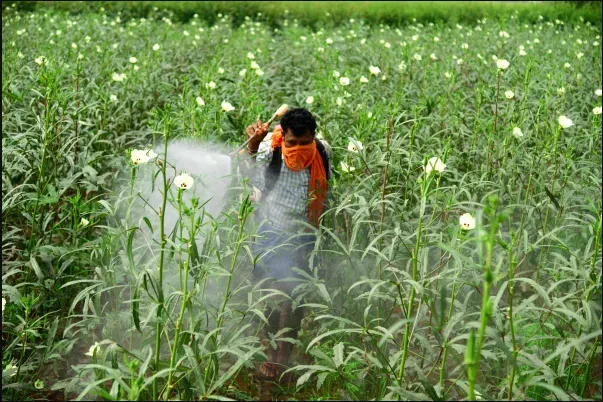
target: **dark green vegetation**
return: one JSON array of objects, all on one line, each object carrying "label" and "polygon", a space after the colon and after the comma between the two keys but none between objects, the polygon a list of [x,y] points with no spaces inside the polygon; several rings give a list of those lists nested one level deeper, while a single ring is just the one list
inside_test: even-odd
[{"label": "dark green vegetation", "polygon": [[[28,11],[3,10],[2,264],[3,268],[3,399],[83,398],[143,400],[170,395],[182,399],[382,399],[601,399],[601,30],[578,14],[552,14],[520,21],[521,15],[499,13],[500,20],[476,18],[463,21],[409,23],[398,29],[358,19],[335,28],[317,26],[314,31],[291,18],[277,31],[251,14],[233,29],[230,19],[212,14],[213,28],[191,14],[185,26],[168,9],[149,10],[160,18],[130,19],[128,9],[148,7],[141,4],[105,5],[105,11],[68,14],[55,6]],[[269,388],[252,378],[253,367],[264,359],[256,332],[268,305],[280,296],[276,291],[265,292],[246,279],[252,266],[247,252],[254,226],[244,181],[239,177],[222,214],[209,217],[202,206],[180,201],[171,181],[177,172],[164,164],[164,139],[193,138],[216,144],[240,144],[244,127],[260,115],[265,119],[282,103],[310,108],[334,153],[333,200],[320,232],[320,249],[325,255],[314,276],[300,278],[295,300],[309,311],[296,350],[292,384]],[[146,203],[129,186],[132,177],[158,176],[157,191],[182,211],[176,229],[160,226],[154,213],[138,217]],[[157,160],[133,167],[129,150],[159,146]],[[442,172],[425,174],[426,161],[437,156],[447,165]],[[477,227],[462,231],[459,219],[468,213]],[[363,143],[359,153],[348,150],[350,137]],[[193,252],[187,247],[196,236],[204,240]],[[509,68],[500,71],[494,58],[508,60]],[[223,112],[223,101],[231,102],[235,110]],[[201,177],[195,177],[195,188],[203,188]],[[164,244],[152,241],[162,232]]]},{"label": "dark green vegetation", "polygon": [[521,22],[537,22],[539,16],[543,16],[548,20],[560,19],[569,23],[578,23],[580,18],[600,26],[602,17],[601,2],[563,2],[559,1],[529,2],[443,1],[438,2],[342,1],[198,1],[147,1],[129,2],[107,1],[51,1],[47,2],[21,2],[24,9],[31,9],[52,7],[74,13],[98,12],[102,6],[109,15],[121,12],[124,18],[150,18],[159,14],[153,8],[167,10],[173,12],[173,22],[188,22],[195,14],[211,25],[219,20],[218,13],[226,14],[235,26],[240,25],[246,16],[256,16],[261,12],[260,20],[274,27],[281,27],[284,19],[297,19],[301,25],[309,25],[316,28],[342,24],[350,18],[363,19],[369,24],[408,25],[414,22],[455,23],[459,22],[468,23],[484,18],[495,20],[505,20],[515,13]]}]

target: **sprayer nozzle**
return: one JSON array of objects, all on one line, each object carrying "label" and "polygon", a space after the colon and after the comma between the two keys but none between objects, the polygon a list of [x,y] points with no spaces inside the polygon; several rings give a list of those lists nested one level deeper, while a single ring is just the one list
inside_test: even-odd
[{"label": "sprayer nozzle", "polygon": [[286,113],[288,109],[288,105],[286,104],[284,104],[279,107],[280,108],[276,111],[275,115],[280,118],[281,117]]}]

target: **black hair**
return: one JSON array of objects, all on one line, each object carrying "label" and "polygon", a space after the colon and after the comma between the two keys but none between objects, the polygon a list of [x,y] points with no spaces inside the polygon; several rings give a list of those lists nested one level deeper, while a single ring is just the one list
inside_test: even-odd
[{"label": "black hair", "polygon": [[309,132],[314,136],[317,126],[316,121],[312,114],[307,110],[303,108],[295,108],[287,111],[280,120],[280,124],[284,134],[289,128],[295,137],[300,137]]}]

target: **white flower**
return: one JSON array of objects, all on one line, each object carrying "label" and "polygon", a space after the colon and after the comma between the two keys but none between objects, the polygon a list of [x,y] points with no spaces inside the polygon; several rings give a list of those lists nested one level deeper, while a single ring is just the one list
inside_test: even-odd
[{"label": "white flower", "polygon": [[218,72],[219,74],[223,74],[225,71],[224,69],[220,67],[219,69],[218,67]]},{"label": "white flower", "polygon": [[562,88],[558,88],[557,91],[558,95],[564,95],[565,93],[566,92],[564,87],[560,87]]},{"label": "white flower", "polygon": [[153,160],[154,159],[158,156],[154,151],[155,150],[149,149],[149,150],[145,152],[147,153],[149,160]]},{"label": "white flower", "polygon": [[459,219],[459,223],[462,229],[466,230],[470,230],[475,228],[475,218],[468,213],[464,213],[466,214],[461,215]]},{"label": "white flower", "polygon": [[566,69],[571,67],[571,66],[567,61],[564,65],[564,66]]},{"label": "white flower", "polygon": [[580,52],[576,54],[577,58],[580,59],[584,56],[584,53]]},{"label": "white flower", "polygon": [[307,105],[308,104],[312,104],[314,101],[314,96],[308,96],[306,100]]},{"label": "white flower", "polygon": [[84,355],[90,356],[93,357],[95,352],[100,353],[100,345],[98,342],[94,342],[96,343],[90,347],[88,352]]},{"label": "white flower", "polygon": [[595,91],[595,95],[601,97],[603,93],[602,89],[596,89]]},{"label": "white flower", "polygon": [[16,375],[18,369],[16,365],[12,364],[14,363],[12,362],[8,364],[7,365],[5,369],[3,369],[2,374],[3,377],[11,377],[15,375]]},{"label": "white flower", "polygon": [[360,81],[362,83],[368,83],[369,81],[365,76],[361,76]]},{"label": "white flower", "polygon": [[47,58],[43,56],[40,56],[34,60],[36,63],[40,65],[48,63],[47,62]]},{"label": "white flower", "polygon": [[425,168],[425,172],[428,176],[432,171],[441,172],[446,168],[446,164],[445,164],[437,157],[433,157],[428,160],[427,165],[423,168]]},{"label": "white flower", "polygon": [[306,41],[307,39],[307,37],[303,36],[302,36],[299,38],[303,41]]},{"label": "white flower", "polygon": [[111,94],[110,97],[110,101],[113,102],[117,102],[118,100],[117,96],[113,94]]},{"label": "white flower", "polygon": [[445,72],[444,75],[447,79],[450,79],[451,77],[451,73],[449,72]]},{"label": "white flower", "polygon": [[83,54],[79,53],[78,54],[78,60],[80,60],[84,59],[84,58]]},{"label": "white flower", "polygon": [[2,301],[2,316],[3,318],[3,313],[5,309],[6,304],[6,300],[3,296]]},{"label": "white flower", "polygon": [[341,161],[340,164],[341,170],[348,173],[353,171],[356,169],[352,166],[348,166],[345,162]]},{"label": "white flower", "polygon": [[514,92],[510,90],[506,90],[504,94],[506,98],[511,99],[514,97]]},{"label": "white flower", "polygon": [[158,44],[154,44],[152,48],[154,52],[155,51],[158,51],[160,49],[160,45]]},{"label": "white flower", "polygon": [[602,106],[598,106],[598,107],[593,108],[593,110],[592,110],[594,115],[600,115],[602,112]]},{"label": "white flower", "polygon": [[563,115],[558,118],[558,120],[559,124],[564,128],[568,128],[572,126],[573,126],[573,124],[572,120]]},{"label": "white flower", "polygon": [[342,98],[340,97],[339,96],[336,100],[336,102],[338,106],[342,106],[343,102]]},{"label": "white flower", "polygon": [[352,138],[349,138],[349,143],[347,149],[351,152],[357,153],[362,150],[363,150],[363,146],[361,142]]},{"label": "white flower", "polygon": [[213,89],[217,88],[216,87],[216,83],[212,81],[208,83],[207,82],[206,87]]},{"label": "white flower", "polygon": [[20,52],[18,52],[18,57],[22,59],[23,57],[24,59],[24,55]]},{"label": "white flower", "polygon": [[460,65],[464,63],[464,60],[462,59],[458,59],[457,61],[457,65]]},{"label": "white flower", "polygon": [[422,60],[422,56],[416,53],[413,56],[413,57],[416,61],[420,61]]},{"label": "white flower", "polygon": [[439,37],[435,36],[437,37],[435,37],[432,39],[436,42],[439,42],[440,38],[439,40]]},{"label": "white flower", "polygon": [[335,78],[339,78],[340,77],[340,73],[337,71],[333,71],[333,75]]},{"label": "white flower", "polygon": [[179,188],[182,189],[190,189],[193,185],[194,181],[192,177],[183,171],[182,173],[174,178],[174,185]]},{"label": "white flower", "polygon": [[499,37],[504,38],[509,38],[509,34],[505,31],[500,31],[499,33]]},{"label": "white flower", "polygon": [[257,69],[256,72],[257,75],[260,76],[264,75],[264,71],[260,69]]},{"label": "white flower", "polygon": [[437,60],[437,56],[433,53],[432,54],[431,52],[430,57],[432,60]]},{"label": "white flower", "polygon": [[521,56],[525,56],[528,54],[524,51],[526,50],[521,49],[519,52],[519,55]]},{"label": "white flower", "polygon": [[245,76],[245,75],[247,71],[246,69],[242,69],[239,73],[239,74],[241,77]]},{"label": "white flower", "polygon": [[125,78],[126,80],[126,75],[122,73],[123,74],[113,73],[112,75],[112,79],[115,81],[122,82]]},{"label": "white flower", "polygon": [[324,52],[324,48],[323,47],[319,47],[316,49],[320,52]]},{"label": "white flower", "polygon": [[148,156],[146,151],[142,150],[135,149],[131,151],[131,159],[134,164],[138,166],[138,165],[145,164],[150,160]]},{"label": "white flower", "polygon": [[184,36],[189,36],[190,35],[188,31],[185,31],[183,32]]},{"label": "white flower", "polygon": [[205,104],[204,100],[200,97],[196,97],[196,102],[200,107],[205,105]]},{"label": "white flower", "polygon": [[130,57],[129,60],[129,62],[133,64],[136,63],[137,63],[137,58],[135,57]]},{"label": "white flower", "polygon": [[83,227],[87,226],[89,223],[89,221],[87,219],[83,218],[81,218],[80,225]]},{"label": "white flower", "polygon": [[330,38],[327,38],[326,41],[327,44],[332,44],[333,42],[334,41]]},{"label": "white flower", "polygon": [[373,66],[371,65],[369,68],[371,74],[376,75],[378,75],[381,71],[379,67]]},{"label": "white flower", "polygon": [[[507,60],[501,59],[497,59],[496,62],[498,68],[501,69],[506,69],[508,68],[510,64]],[[494,55],[493,57],[495,57]]]},{"label": "white flower", "polygon": [[255,69],[259,69],[260,67],[258,63],[254,61],[252,62],[251,63],[250,68]]},{"label": "white flower", "polygon": [[387,42],[383,45],[387,48],[391,48],[391,44],[388,42]]},{"label": "white flower", "polygon": [[76,43],[72,43],[71,46],[74,50],[75,49],[78,47]]},{"label": "white flower", "polygon": [[247,58],[251,59],[255,59],[255,57],[253,53],[249,52],[247,54]]},{"label": "white flower", "polygon": [[228,112],[236,109],[228,102],[224,101],[221,104],[221,106],[224,112]]},{"label": "white flower", "polygon": [[135,70],[133,71],[138,71],[139,70],[139,66],[138,65],[134,65],[133,69]]},{"label": "white flower", "polygon": [[342,77],[339,79],[340,85],[345,86],[349,85],[350,83],[350,79],[346,77]]},{"label": "white flower", "polygon": [[461,45],[462,49],[468,49],[469,45],[466,43],[464,43]]},{"label": "white flower", "polygon": [[39,380],[35,381],[34,386],[36,389],[43,389],[44,387],[44,382],[42,380],[38,379]]},{"label": "white flower", "polygon": [[523,137],[523,134],[520,128],[519,127],[515,127],[512,132],[513,136],[515,136],[517,138]]},{"label": "white flower", "polygon": [[419,37],[417,36],[419,35],[413,35],[411,39],[414,41],[417,41]]}]

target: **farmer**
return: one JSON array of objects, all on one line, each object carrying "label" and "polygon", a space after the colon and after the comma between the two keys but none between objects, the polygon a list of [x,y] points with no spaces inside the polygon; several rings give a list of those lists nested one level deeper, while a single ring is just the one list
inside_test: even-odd
[{"label": "farmer", "polygon": [[[312,114],[306,109],[298,108],[286,112],[272,133],[268,133],[269,124],[264,124],[259,120],[246,128],[248,138],[255,135],[246,148],[250,156],[245,165],[250,182],[255,188],[254,201],[258,203],[257,218],[261,225],[253,248],[254,256],[260,256],[254,271],[257,277],[270,277],[276,280],[276,288],[291,296],[294,285],[279,280],[296,276],[293,267],[310,273],[309,260],[316,238],[310,229],[299,222],[305,222],[317,227],[325,206],[327,184],[330,174],[330,151],[326,142],[316,138],[316,122]],[[296,338],[304,314],[299,307],[293,314],[291,300],[280,303],[280,310],[273,310],[269,316],[269,332],[275,333],[284,328],[291,328],[293,333],[287,333],[281,336]],[[278,341],[276,350],[268,346],[268,360],[259,367],[259,375],[267,380],[277,380],[289,361],[292,344]],[[262,332],[262,341],[266,341],[266,334]]]}]

